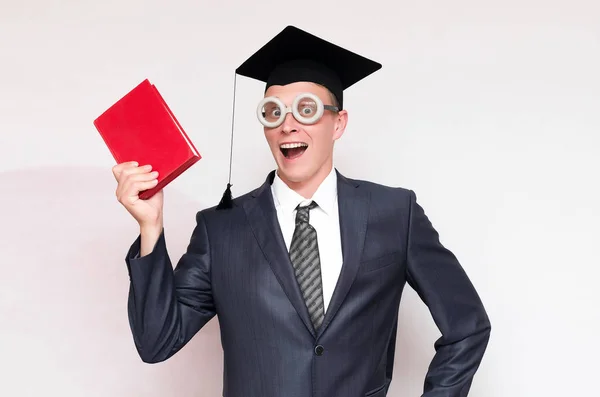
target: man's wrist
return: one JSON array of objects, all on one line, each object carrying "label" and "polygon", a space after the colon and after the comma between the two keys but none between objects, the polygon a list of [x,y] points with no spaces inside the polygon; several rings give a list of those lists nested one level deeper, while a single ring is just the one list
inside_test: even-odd
[{"label": "man's wrist", "polygon": [[154,225],[146,225],[140,226],[140,239],[141,237],[140,255],[141,257],[147,255],[152,252],[162,232],[163,228],[162,222]]}]

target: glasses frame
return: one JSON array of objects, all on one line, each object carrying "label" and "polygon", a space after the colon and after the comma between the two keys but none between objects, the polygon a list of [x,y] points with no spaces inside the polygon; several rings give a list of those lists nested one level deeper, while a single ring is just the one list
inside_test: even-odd
[{"label": "glasses frame", "polygon": [[[261,124],[268,128],[274,128],[280,126],[283,122],[288,113],[292,113],[295,119],[302,124],[311,125],[319,121],[323,115],[325,110],[336,112],[339,112],[339,108],[332,105],[325,105],[319,97],[314,94],[306,92],[298,95],[295,99],[291,107],[287,107],[279,98],[273,96],[264,98],[258,104],[256,111],[257,117]],[[307,98],[313,100],[317,105],[317,111],[312,117],[308,118],[302,116],[297,109],[300,101]],[[281,115],[276,121],[270,122],[265,119],[263,111],[263,106],[269,102],[274,102],[282,111]]]}]

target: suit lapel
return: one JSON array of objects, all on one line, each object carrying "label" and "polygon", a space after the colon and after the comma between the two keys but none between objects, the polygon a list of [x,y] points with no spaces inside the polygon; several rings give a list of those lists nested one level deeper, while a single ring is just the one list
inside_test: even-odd
[{"label": "suit lapel", "polygon": [[244,207],[248,220],[258,242],[275,275],[293,306],[311,334],[317,337],[299,287],[294,274],[293,267],[288,254],[277,216],[270,187],[275,172],[271,172],[264,185],[253,193],[255,199],[246,201]]},{"label": "suit lapel", "polygon": [[363,250],[367,226],[369,206],[369,195],[367,190],[359,187],[360,185],[345,178],[336,170],[338,178],[338,201],[340,228],[342,245],[343,261],[342,269],[322,325],[318,333],[317,338],[326,330],[342,304],[356,276],[360,263],[361,254]]},{"label": "suit lapel", "polygon": [[296,280],[293,269],[277,217],[270,186],[274,176],[274,171],[270,173],[265,183],[252,194],[255,199],[246,201],[243,205],[251,227],[256,238],[278,281],[306,327],[313,337],[318,338],[327,328],[338,311],[353,283],[359,267],[366,234],[369,206],[369,195],[367,189],[361,189],[359,184],[345,178],[336,170],[337,177],[338,203],[343,259],[342,269],[322,325],[317,333],[314,329],[300,289]]}]

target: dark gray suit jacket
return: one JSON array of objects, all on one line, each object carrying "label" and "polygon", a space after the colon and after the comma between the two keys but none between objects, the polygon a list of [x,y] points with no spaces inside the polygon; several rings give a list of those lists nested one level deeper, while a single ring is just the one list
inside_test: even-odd
[{"label": "dark gray suit jacket", "polygon": [[166,248],[164,231],[150,255],[138,258],[140,239],[135,241],[126,257],[131,284],[128,306],[129,319],[136,347],[142,360],[149,363],[164,361],[176,353],[214,316],[218,315],[224,358],[224,397],[382,397],[386,395],[392,376],[399,305],[404,286],[408,282],[428,307],[442,335],[435,343],[436,353],[426,376],[423,397],[466,397],[484,353],[490,334],[490,321],[475,289],[453,254],[441,245],[438,235],[411,191],[346,178],[337,172],[339,209],[343,256],[343,267],[322,327],[314,330],[300,292],[279,226],[270,188],[274,175],[272,171],[261,187],[235,200],[234,208],[226,210],[206,209],[197,213],[197,223],[186,252],[180,259],[174,272]]}]

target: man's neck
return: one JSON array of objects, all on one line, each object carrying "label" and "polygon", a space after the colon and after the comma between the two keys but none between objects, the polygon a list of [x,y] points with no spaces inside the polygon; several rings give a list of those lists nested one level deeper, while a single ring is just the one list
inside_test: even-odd
[{"label": "man's neck", "polygon": [[286,185],[304,198],[308,199],[312,198],[316,191],[332,170],[333,165],[331,163],[323,166],[313,177],[309,179],[304,181],[296,182],[290,181],[283,176],[278,173],[279,176]]}]

